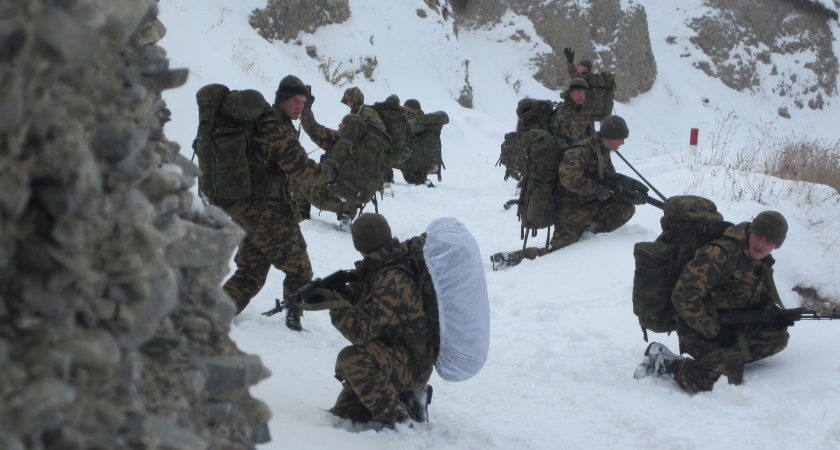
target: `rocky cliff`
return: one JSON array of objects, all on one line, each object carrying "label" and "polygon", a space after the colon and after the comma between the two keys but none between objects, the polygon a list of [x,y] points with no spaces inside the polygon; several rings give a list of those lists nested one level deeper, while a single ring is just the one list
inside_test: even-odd
[{"label": "rocky cliff", "polygon": [[[674,10],[674,17],[691,17],[682,25],[696,34],[689,38],[667,37],[666,44],[680,47],[681,54],[695,67],[734,89],[778,98],[781,115],[787,107],[820,109],[827,100],[837,95],[838,60],[832,45],[831,23],[837,20],[837,12],[818,1],[804,0],[707,0],[689,16],[680,13],[681,2],[663,2],[660,7]],[[480,0],[424,0],[429,11],[418,15],[437,14],[445,21],[451,21],[456,35],[499,23],[507,11],[529,18],[539,36],[553,51],[532,56],[538,70],[534,77],[549,89],[561,89],[568,81],[563,53],[565,47],[574,48],[576,60],[587,59],[592,60],[596,71],[615,72],[618,86],[616,100],[625,101],[650,89],[657,76],[657,62],[651,48],[648,13],[640,3],[615,0]],[[252,23],[264,37],[290,42],[301,32],[309,32],[325,23],[339,23],[345,20],[349,11],[348,0],[318,0],[322,10],[308,14],[296,1],[282,2],[270,1],[266,8],[254,11]],[[512,35],[510,39],[523,39],[522,35]]]},{"label": "rocky cliff", "polygon": [[269,409],[248,394],[248,388],[269,375],[258,357],[241,353],[227,335],[235,307],[218,287],[243,232],[216,208],[205,208],[189,190],[197,178],[197,167],[179,154],[179,145],[166,139],[162,129],[170,116],[160,92],[185,83],[186,69],[171,69],[164,50],[155,44],[166,33],[153,0],[10,0],[0,3],[0,213],[0,449],[160,448],[165,449],[243,449],[268,440]]}]

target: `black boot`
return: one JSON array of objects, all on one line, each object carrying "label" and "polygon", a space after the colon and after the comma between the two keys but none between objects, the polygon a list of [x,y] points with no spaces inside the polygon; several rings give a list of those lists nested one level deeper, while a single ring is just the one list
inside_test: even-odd
[{"label": "black boot", "polygon": [[289,306],[286,311],[286,325],[290,330],[299,332],[303,331],[300,319],[302,312],[299,307],[295,306]]},{"label": "black boot", "polygon": [[501,252],[494,254],[490,257],[493,269],[495,271],[503,270],[517,265],[521,262],[521,258],[512,252]]},{"label": "black boot", "polygon": [[648,346],[645,352],[645,357],[642,363],[639,365],[634,374],[634,379],[640,379],[651,375],[676,377],[680,362],[687,358],[675,354],[662,344],[654,342]]},{"label": "black boot", "polygon": [[431,403],[433,390],[431,385],[426,385],[420,388],[400,393],[399,396],[400,400],[405,404],[408,415],[414,422],[428,422],[428,405]]}]

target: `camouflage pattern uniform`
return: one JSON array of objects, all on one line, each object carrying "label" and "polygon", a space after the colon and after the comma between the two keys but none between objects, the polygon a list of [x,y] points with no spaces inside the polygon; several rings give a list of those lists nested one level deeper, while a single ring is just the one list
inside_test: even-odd
[{"label": "camouflage pattern uniform", "polygon": [[[408,163],[412,162],[410,157],[400,170],[406,183],[416,185],[420,185],[424,184],[427,178],[427,168],[424,166],[420,168]],[[422,117],[425,113],[420,109],[418,108],[406,113],[407,119]],[[410,139],[411,145],[422,145],[422,142],[416,136],[412,135]]]},{"label": "camouflage pattern uniform", "polygon": [[[342,103],[346,103],[347,100],[352,100],[353,104],[350,113],[360,115],[369,125],[378,128],[383,134],[387,135],[386,127],[379,114],[374,108],[364,104],[364,96],[360,89],[356,87],[351,87],[346,90],[342,98]],[[391,160],[391,150],[389,146],[382,154],[381,170],[382,174],[382,181],[393,182],[393,172]]]},{"label": "camouflage pattern uniform", "polygon": [[252,186],[253,197],[248,207],[241,213],[231,219],[248,233],[239,246],[234,260],[238,268],[222,288],[233,299],[239,314],[262,288],[272,265],[286,274],[283,284],[283,296],[287,297],[310,281],[313,273],[304,238],[297,223],[293,208],[289,179],[305,185],[325,184],[335,178],[335,171],[331,168],[319,165],[310,159],[298,141],[299,135],[290,118],[278,108],[274,107],[267,112],[274,120],[264,121],[252,140],[253,157],[250,161],[252,175],[256,170],[269,173],[267,185]]},{"label": "camouflage pattern uniform", "polygon": [[587,139],[566,150],[559,167],[560,209],[558,215],[558,221],[555,225],[549,249],[530,247],[514,253],[514,258],[534,259],[579,241],[582,233],[592,226],[595,232],[612,232],[629,221],[635,213],[635,206],[628,201],[613,196],[601,201],[597,200],[598,195],[606,188],[586,177],[587,173],[597,175],[602,181],[607,174],[616,172],[610,157],[610,150],[601,143],[600,133],[596,133],[593,138]]},{"label": "camouflage pattern uniform", "polygon": [[[312,204],[324,211],[335,212],[339,218],[342,213],[346,213],[351,219],[356,217],[357,206],[354,202],[344,201],[331,193],[325,186],[301,185],[295,183],[293,187],[296,198],[302,198],[307,203]],[[325,151],[322,160],[341,139],[341,132],[331,129],[317,122],[311,108],[304,108],[300,117],[302,128],[313,142]]]},{"label": "camouflage pattern uniform", "polygon": [[591,71],[589,70],[583,73],[579,73],[577,69],[578,64],[571,62],[567,62],[567,72],[570,79],[579,78],[584,79],[587,83],[591,85],[590,80]]},{"label": "camouflage pattern uniform", "polygon": [[592,105],[585,103],[578,105],[571,98],[567,92],[562,92],[561,97],[564,101],[552,114],[550,126],[550,133],[555,136],[563,140],[565,146],[570,146],[582,139],[591,136],[595,130],[594,123],[590,118],[590,114],[592,110]]},{"label": "camouflage pattern uniform", "polygon": [[722,329],[716,317],[728,310],[745,310],[768,309],[778,306],[782,307],[773,283],[773,257],[768,256],[761,260],[752,259],[749,252],[749,221],[728,228],[725,234],[726,238],[718,239],[698,249],[693,260],[684,268],[672,293],[672,301],[679,315],[678,332],[681,353],[690,354],[694,359],[687,358],[679,362],[676,377],[677,382],[685,389],[692,392],[710,391],[720,375],[726,375],[730,384],[742,383],[745,364],[763,359],[780,352],[786,347],[789,337],[787,330],[777,328],[769,324],[746,324],[739,334],[738,343],[729,347],[724,347],[712,340]]},{"label": "camouflage pattern uniform", "polygon": [[339,352],[335,366],[336,378],[343,382],[343,387],[331,412],[337,416],[359,422],[375,421],[386,422],[397,419],[400,404],[399,393],[425,386],[431,375],[436,356],[424,349],[434,348],[434,343],[438,338],[430,333],[430,320],[424,312],[423,300],[417,284],[412,275],[400,268],[398,262],[407,258],[406,249],[395,237],[390,242],[369,254],[361,261],[356,263],[357,282],[351,283],[352,307],[332,309],[330,313],[332,323],[352,344]]}]

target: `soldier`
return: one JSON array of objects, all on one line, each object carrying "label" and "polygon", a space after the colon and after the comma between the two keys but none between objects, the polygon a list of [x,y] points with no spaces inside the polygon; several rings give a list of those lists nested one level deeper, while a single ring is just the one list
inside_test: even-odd
[{"label": "soldier", "polygon": [[[252,184],[260,181],[263,185],[252,185],[253,198],[245,211],[233,218],[234,222],[246,231],[246,236],[240,244],[234,259],[237,269],[222,288],[234,300],[238,315],[262,288],[272,265],[285,273],[283,288],[284,297],[292,294],[311,280],[313,273],[305,242],[293,210],[289,179],[304,185],[322,185],[336,178],[336,168],[318,164],[310,159],[298,141],[299,132],[295,130],[292,120],[297,120],[308,98],[308,88],[297,77],[290,75],[282,79],[276,92],[274,104],[267,112],[274,120],[266,120],[255,133],[249,158]],[[291,308],[287,310],[286,325],[292,330],[301,331],[299,308]]]},{"label": "soldier", "polygon": [[530,247],[519,251],[496,253],[490,257],[495,271],[519,264],[523,258],[532,260],[562,248],[578,241],[585,230],[595,233],[610,232],[616,230],[630,220],[635,212],[635,207],[629,198],[611,196],[612,192],[601,184],[591,179],[587,175],[593,176],[603,180],[609,175],[616,172],[610,158],[610,151],[617,151],[630,134],[625,121],[620,116],[610,116],[602,122],[599,132],[592,137],[566,149],[558,169],[560,206],[549,248]]},{"label": "soldier", "polygon": [[727,310],[759,310],[783,307],[773,280],[773,258],[770,253],[781,246],[789,229],[785,218],[776,211],[764,211],[756,216],[752,222],[744,222],[727,228],[724,236],[698,249],[694,257],[682,271],[674,288],[671,298],[679,317],[677,328],[680,352],[688,354],[691,358],[676,355],[660,343],[651,343],[646,350],[644,359],[634,375],[637,379],[652,375],[660,375],[672,378],[683,388],[692,393],[712,390],[714,383],[724,374],[732,385],[742,384],[745,364],[761,360],[780,352],[786,347],[789,339],[787,328],[793,324],[793,320],[781,318],[775,323],[722,325],[717,318]]},{"label": "soldier", "polygon": [[[386,127],[379,114],[375,109],[364,104],[364,95],[360,89],[356,87],[350,87],[344,93],[341,102],[347,105],[350,109],[350,114],[357,114],[363,117],[367,123],[371,124],[384,131]],[[382,173],[382,182],[390,184],[394,182],[394,176],[391,161],[391,150],[389,147],[382,155],[382,161],[381,165]]]},{"label": "soldier", "polygon": [[[436,357],[436,343],[439,339],[433,330],[432,318],[425,314],[422,296],[417,281],[405,267],[408,249],[397,239],[392,237],[390,226],[383,216],[375,213],[363,213],[352,225],[352,238],[355,249],[361,253],[363,260],[358,261],[348,290],[338,291],[315,288],[313,304],[329,303],[331,322],[351,344],[340,351],[335,366],[336,376],[344,385],[331,412],[338,417],[364,423],[372,420],[393,428],[394,424],[412,420],[420,422],[427,421],[427,407],[431,400],[432,388],[428,384]],[[311,305],[305,303],[302,308],[311,309]]]},{"label": "soldier", "polygon": [[591,121],[590,116],[593,106],[587,99],[588,84],[583,78],[575,78],[570,82],[566,91],[561,94],[563,102],[552,114],[550,129],[551,134],[563,140],[566,147],[570,146],[585,137],[591,136],[594,131],[594,122]]},{"label": "soldier", "polygon": [[589,78],[592,73],[592,62],[588,60],[582,60],[577,64],[574,63],[574,57],[575,53],[569,46],[564,49],[564,54],[567,60],[567,71],[570,79],[581,78],[589,83]]},{"label": "soldier", "polygon": [[[337,130],[333,130],[318,123],[309,105],[303,109],[300,117],[302,128],[316,145],[325,150],[325,157],[330,155],[331,151],[343,137],[347,140],[347,145],[352,148],[367,131],[366,123],[360,115],[349,114],[344,117]],[[355,198],[344,198],[348,196],[337,195],[329,186],[297,186],[295,190],[296,197],[301,198],[304,204],[313,204],[320,209],[336,213],[342,231],[350,231],[351,224],[361,206]],[[384,138],[384,130],[379,130]]]},{"label": "soldier", "polygon": [[423,113],[420,102],[415,99],[409,99],[404,102],[403,108],[407,114],[422,115]]}]

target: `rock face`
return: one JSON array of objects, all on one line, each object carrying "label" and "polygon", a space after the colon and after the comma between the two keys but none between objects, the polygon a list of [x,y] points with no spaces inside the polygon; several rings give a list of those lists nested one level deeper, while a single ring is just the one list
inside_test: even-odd
[{"label": "rock face", "polygon": [[159,93],[185,83],[187,70],[170,68],[163,49],[154,44],[165,34],[154,0],[5,0],[0,7],[0,127],[0,399],[0,449],[93,448],[242,449],[268,440],[269,408],[249,395],[247,388],[270,375],[257,356],[243,355],[227,335],[235,307],[219,287],[242,232],[220,210],[204,207],[190,191],[199,170],[179,153],[180,147],[163,136],[169,113]]},{"label": "rock face", "polygon": [[[781,109],[804,108],[821,109],[824,103],[837,94],[838,60],[832,46],[831,21],[837,21],[836,12],[813,0],[707,0],[697,10],[700,15],[687,19],[684,25],[697,34],[689,39],[666,38],[666,44],[680,46],[680,51],[695,67],[734,89],[778,98]],[[593,61],[595,71],[610,71],[616,74],[617,85],[616,100],[623,102],[650,89],[658,73],[649,36],[648,13],[643,6],[618,0],[561,1],[521,0],[423,0],[432,12],[441,14],[444,21],[452,19],[456,33],[467,33],[471,30],[499,23],[507,11],[529,18],[540,38],[551,47],[552,52],[532,55],[538,70],[534,77],[549,89],[561,89],[569,82],[563,48],[570,47],[575,50],[575,61],[586,59]],[[271,0],[266,9],[253,11],[252,24],[267,39],[292,40],[300,31],[309,32],[324,24],[344,22],[349,16],[348,0],[290,1],[283,2]],[[687,17],[680,9],[685,7],[679,2],[664,2],[661,7],[674,9],[674,17]],[[516,33],[511,39],[527,38]],[[323,8],[316,13],[316,5]]]}]

